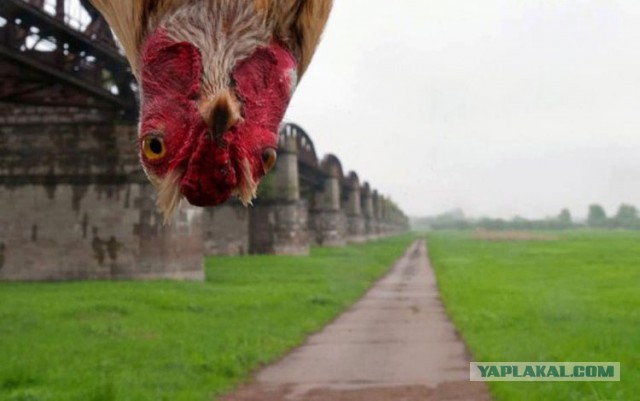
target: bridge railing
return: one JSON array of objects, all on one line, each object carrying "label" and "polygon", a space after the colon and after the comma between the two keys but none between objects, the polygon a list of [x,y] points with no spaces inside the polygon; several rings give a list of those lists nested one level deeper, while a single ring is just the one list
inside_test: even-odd
[{"label": "bridge railing", "polygon": [[[0,27],[0,52],[3,59],[23,78],[15,80],[13,87],[6,83],[0,93],[0,102],[42,105],[50,103],[89,107],[109,108],[123,111],[128,116],[135,116],[137,87],[126,60],[115,40],[108,25],[95,8],[86,0],[0,0],[0,16],[4,20]],[[62,85],[76,87],[74,99],[62,93],[69,93],[58,89]],[[16,70],[16,66],[27,66],[27,71]],[[35,70],[40,78],[32,75]]]},{"label": "bridge railing", "polygon": [[90,3],[86,0],[60,0],[47,2],[46,0],[20,0],[60,21],[70,28],[105,46],[111,47],[116,50],[122,55],[124,55],[104,21]]}]

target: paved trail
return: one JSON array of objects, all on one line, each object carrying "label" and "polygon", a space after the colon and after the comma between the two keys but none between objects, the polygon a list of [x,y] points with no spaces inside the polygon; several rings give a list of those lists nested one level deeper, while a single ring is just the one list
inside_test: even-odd
[{"label": "paved trail", "polygon": [[303,346],[293,351],[278,362],[258,372],[254,382],[223,398],[224,401],[273,401],[277,400],[314,401],[489,401],[489,396],[484,383],[469,382],[469,358],[464,344],[458,339],[453,326],[446,316],[438,294],[434,274],[428,261],[425,242],[415,242],[387,275],[381,280],[356,304],[321,332],[310,337]]}]

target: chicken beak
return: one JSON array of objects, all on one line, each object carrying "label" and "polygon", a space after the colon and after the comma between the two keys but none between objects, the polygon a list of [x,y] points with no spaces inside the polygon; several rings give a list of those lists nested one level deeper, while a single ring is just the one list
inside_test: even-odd
[{"label": "chicken beak", "polygon": [[216,95],[213,99],[203,101],[200,106],[200,112],[203,119],[208,127],[208,135],[211,140],[222,143],[224,133],[239,122],[241,120],[239,103],[231,94],[228,90],[223,90]]}]

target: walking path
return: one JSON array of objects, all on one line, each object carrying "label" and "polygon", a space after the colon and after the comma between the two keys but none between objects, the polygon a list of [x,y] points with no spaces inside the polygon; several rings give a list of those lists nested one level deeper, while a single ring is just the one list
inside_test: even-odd
[{"label": "walking path", "polygon": [[376,283],[362,299],[321,332],[310,337],[303,346],[293,351],[278,362],[258,372],[253,382],[222,399],[225,401],[392,401],[490,401],[485,383],[469,382],[469,356],[463,343],[458,337],[452,324],[444,312],[424,242],[416,241],[385,277]]}]

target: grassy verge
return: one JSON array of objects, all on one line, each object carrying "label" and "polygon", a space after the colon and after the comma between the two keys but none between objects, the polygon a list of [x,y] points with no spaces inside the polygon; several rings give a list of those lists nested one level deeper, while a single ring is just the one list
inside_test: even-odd
[{"label": "grassy verge", "polygon": [[487,241],[476,239],[469,233],[436,233],[429,235],[429,248],[447,310],[478,361],[617,361],[621,362],[621,382],[555,383],[491,383],[491,389],[497,401],[558,400],[618,400],[623,401],[640,400],[640,232],[568,232],[556,235],[554,240],[526,241]]},{"label": "grassy verge", "polygon": [[413,238],[406,236],[363,245],[334,249],[313,249],[311,257],[260,256],[241,258],[211,258],[207,260],[207,280],[201,283],[161,282],[98,282],[18,284],[0,282],[0,401],[80,401],[209,400],[246,378],[251,370],[276,358],[300,343],[309,334],[319,329],[356,300],[402,253]]}]

